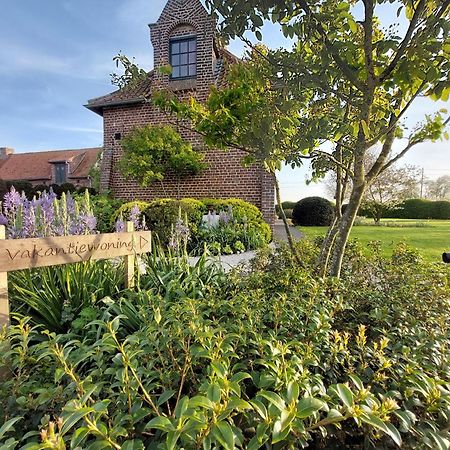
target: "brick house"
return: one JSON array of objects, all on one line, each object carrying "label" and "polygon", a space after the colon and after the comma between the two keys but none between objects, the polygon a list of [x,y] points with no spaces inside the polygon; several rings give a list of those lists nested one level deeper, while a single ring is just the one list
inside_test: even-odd
[{"label": "brick house", "polygon": [[211,86],[221,84],[227,65],[237,60],[231,53],[218,47],[215,37],[217,24],[207,13],[199,0],[169,0],[157,22],[149,25],[151,42],[154,50],[154,68],[172,65],[172,75],[166,75],[157,70],[150,71],[145,81],[132,88],[126,88],[88,101],[87,108],[102,116],[104,124],[104,150],[101,175],[101,189],[110,191],[118,198],[150,200],[167,197],[178,198],[185,197],[202,198],[206,197],[225,198],[237,197],[258,206],[269,225],[274,222],[274,188],[272,178],[257,163],[246,169],[240,164],[244,153],[236,150],[222,151],[205,149],[201,137],[186,129],[178,129],[179,133],[196,148],[204,152],[207,169],[200,174],[179,179],[166,175],[163,187],[157,183],[142,189],[136,182],[124,180],[116,166],[122,154],[120,139],[135,127],[150,124],[162,124],[168,122],[164,115],[147,101],[153,91],[163,88],[172,90],[181,100],[194,96],[198,101],[206,100]]},{"label": "brick house", "polygon": [[69,150],[58,150],[24,153],[15,153],[14,149],[6,147],[0,147],[0,179],[7,181],[12,181],[25,180],[31,182],[33,186],[70,183],[77,187],[91,187],[91,179],[89,175],[91,168],[95,165],[102,150],[101,148],[89,148]]}]

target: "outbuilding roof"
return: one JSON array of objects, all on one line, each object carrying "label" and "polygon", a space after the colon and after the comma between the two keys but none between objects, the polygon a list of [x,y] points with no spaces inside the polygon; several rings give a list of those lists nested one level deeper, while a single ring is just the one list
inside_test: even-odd
[{"label": "outbuilding roof", "polygon": [[100,148],[82,148],[84,149],[61,150],[44,151],[40,152],[16,153],[8,155],[5,159],[0,160],[0,179],[9,180],[27,180],[31,181],[46,180],[52,180],[52,165],[56,163],[66,163],[70,166],[67,175],[68,181],[76,179],[80,179],[87,178],[90,170],[97,160],[99,153],[103,150]]}]

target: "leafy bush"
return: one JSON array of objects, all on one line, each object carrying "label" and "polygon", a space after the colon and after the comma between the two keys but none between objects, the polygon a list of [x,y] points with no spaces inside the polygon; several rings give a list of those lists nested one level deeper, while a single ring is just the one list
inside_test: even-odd
[{"label": "leafy bush", "polygon": [[[294,448],[300,446],[314,448],[414,448],[445,449],[449,438],[450,406],[449,267],[423,263],[417,253],[403,245],[396,249],[391,260],[382,259],[375,244],[372,255],[365,257],[357,244],[351,243],[342,280],[317,278],[312,268],[300,269],[284,247],[274,252],[264,250],[247,277],[238,272],[226,278],[209,269],[204,259],[197,271],[162,253],[152,255],[154,270],[145,282],[148,289],[125,293],[120,299],[110,298],[86,310],[69,335],[50,334],[32,326],[24,318],[0,337],[0,365],[8,362],[13,375],[0,385],[0,422],[15,419],[2,429],[9,449],[29,444],[29,448],[65,448],[226,448]],[[307,265],[319,250],[306,240],[297,243]]]},{"label": "leafy bush", "polygon": [[[291,216],[289,217],[287,217],[286,211],[291,211],[294,207],[296,203],[297,202],[288,201],[284,201],[283,203],[282,201],[282,206],[287,218],[291,218]],[[275,207],[276,213],[278,218],[281,218],[280,209],[279,211],[278,203]]]},{"label": "leafy bush", "polygon": [[208,209],[213,208],[217,213],[222,212],[228,212],[231,206],[233,216],[238,223],[247,224],[248,228],[252,228],[263,236],[264,242],[270,242],[271,238],[271,230],[269,225],[263,219],[261,211],[255,206],[243,200],[234,198],[226,199],[214,199],[206,198],[201,200]]},{"label": "leafy bush", "polygon": [[[132,219],[133,212],[137,210],[139,211],[139,216],[145,211],[150,204],[144,201],[132,201],[130,202],[124,203],[112,214],[111,219],[111,228],[114,230],[119,231],[118,228],[123,228],[123,223],[127,221]],[[135,222],[135,229],[139,229],[141,227]],[[117,225],[120,220],[121,225]],[[144,229],[146,226],[144,223]],[[139,219],[140,222],[140,216]]]},{"label": "leafy bush", "polygon": [[181,213],[181,220],[187,219],[187,225],[192,233],[196,233],[197,230],[205,211],[205,207],[203,203],[197,200],[188,198],[183,200],[165,199],[155,200],[150,203],[144,212],[149,229],[156,235],[160,243],[164,245],[168,244],[174,229],[175,223]]},{"label": "leafy bush", "polygon": [[[114,225],[116,221],[117,212],[123,204],[123,200],[112,198],[105,195],[95,195],[91,197],[91,203],[94,216],[97,218],[97,230],[101,233],[109,233],[114,231]],[[84,195],[84,191],[79,191],[79,195]]]},{"label": "leafy bush", "polygon": [[142,127],[136,128],[128,135],[122,139],[121,144],[124,150],[124,154],[119,162],[119,166],[122,173],[127,179],[132,178],[138,181],[141,186],[145,187],[155,181],[162,181],[169,172],[178,177],[200,173],[206,167],[203,154],[193,149],[191,144],[183,140],[181,136],[170,126],[156,125],[149,125]]},{"label": "leafy bush", "polygon": [[76,192],[76,188],[72,183],[66,182],[67,183],[63,183],[60,185],[63,192],[68,193],[72,193]]},{"label": "leafy bush", "polygon": [[385,213],[385,217],[390,218],[413,219],[450,219],[450,202],[446,201],[433,201],[422,199],[406,199],[398,205],[390,209]]},{"label": "leafy bush", "polygon": [[70,327],[72,321],[78,317],[82,309],[95,304],[99,299],[116,294],[123,288],[123,272],[118,265],[114,265],[109,261],[88,261],[73,264],[39,268],[12,272],[9,276],[9,292],[12,311],[18,313],[31,316],[34,323],[41,324],[51,331],[60,332],[67,331]]},{"label": "leafy bush", "polygon": [[34,191],[32,183],[26,180],[17,180],[13,181],[7,181],[6,184],[7,190],[10,191],[12,187],[20,194],[23,192],[28,199],[31,200],[34,194]]},{"label": "leafy bush", "polygon": [[297,202],[293,209],[292,218],[294,225],[309,226],[328,226],[332,223],[334,212],[331,202],[324,198],[320,197],[307,197]]}]

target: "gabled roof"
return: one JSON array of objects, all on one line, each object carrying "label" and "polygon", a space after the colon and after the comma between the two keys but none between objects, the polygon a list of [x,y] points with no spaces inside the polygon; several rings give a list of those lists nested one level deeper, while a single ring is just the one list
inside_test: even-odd
[{"label": "gabled roof", "polygon": [[[113,106],[120,106],[144,103],[150,97],[152,90],[152,84],[154,76],[154,69],[147,74],[147,78],[135,85],[123,88],[106,95],[94,98],[89,100],[85,107],[102,116],[102,111],[104,107]],[[226,69],[227,64],[232,64],[238,62],[239,58],[226,49],[218,50],[219,57],[216,63],[215,77],[217,85],[222,85]]]},{"label": "gabled roof", "polygon": [[52,180],[52,176],[53,164],[59,162],[65,162],[69,164],[68,176],[68,180],[87,178],[90,170],[97,160],[99,153],[103,150],[100,148],[83,148],[85,149],[59,150],[11,154],[5,159],[0,161],[0,179],[9,180],[27,180],[32,181],[43,180]]},{"label": "gabled roof", "polygon": [[126,87],[115,91],[109,94],[88,100],[88,103],[84,106],[102,116],[102,108],[106,106],[124,105],[136,103],[141,103],[150,96],[154,71],[152,70],[147,75],[146,79],[135,85]]}]

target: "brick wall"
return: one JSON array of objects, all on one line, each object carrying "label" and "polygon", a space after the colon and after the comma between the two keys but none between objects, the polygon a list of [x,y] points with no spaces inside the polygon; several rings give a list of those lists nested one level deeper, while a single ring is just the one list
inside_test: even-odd
[{"label": "brick wall", "polygon": [[[197,149],[205,152],[205,161],[208,165],[207,169],[200,174],[179,179],[169,174],[162,183],[155,183],[147,188],[141,188],[136,182],[124,180],[116,166],[122,154],[120,140],[115,139],[117,132],[123,136],[130,132],[134,127],[149,124],[163,124],[168,122],[167,117],[149,103],[124,106],[103,107],[104,127],[104,154],[102,164],[101,182],[102,188],[111,190],[115,196],[129,200],[136,199],[150,200],[165,197],[181,198],[186,197],[200,198],[205,197],[227,198],[236,197],[247,201],[259,207],[269,224],[274,223],[274,190],[272,178],[257,164],[245,169],[241,164],[244,153],[236,150],[221,151],[205,149],[201,137],[190,131],[183,128],[178,129],[181,135]],[[155,70],[152,85],[153,90],[168,88],[177,93],[179,99],[186,99],[193,95],[198,101],[203,101],[207,98],[210,88],[216,81],[214,72],[217,55],[213,44],[216,25],[198,0],[169,0],[157,23],[150,25],[151,42],[154,48],[154,65],[156,69],[169,63],[169,41],[171,37],[187,35],[197,35],[197,75],[195,79],[175,81]]]}]

